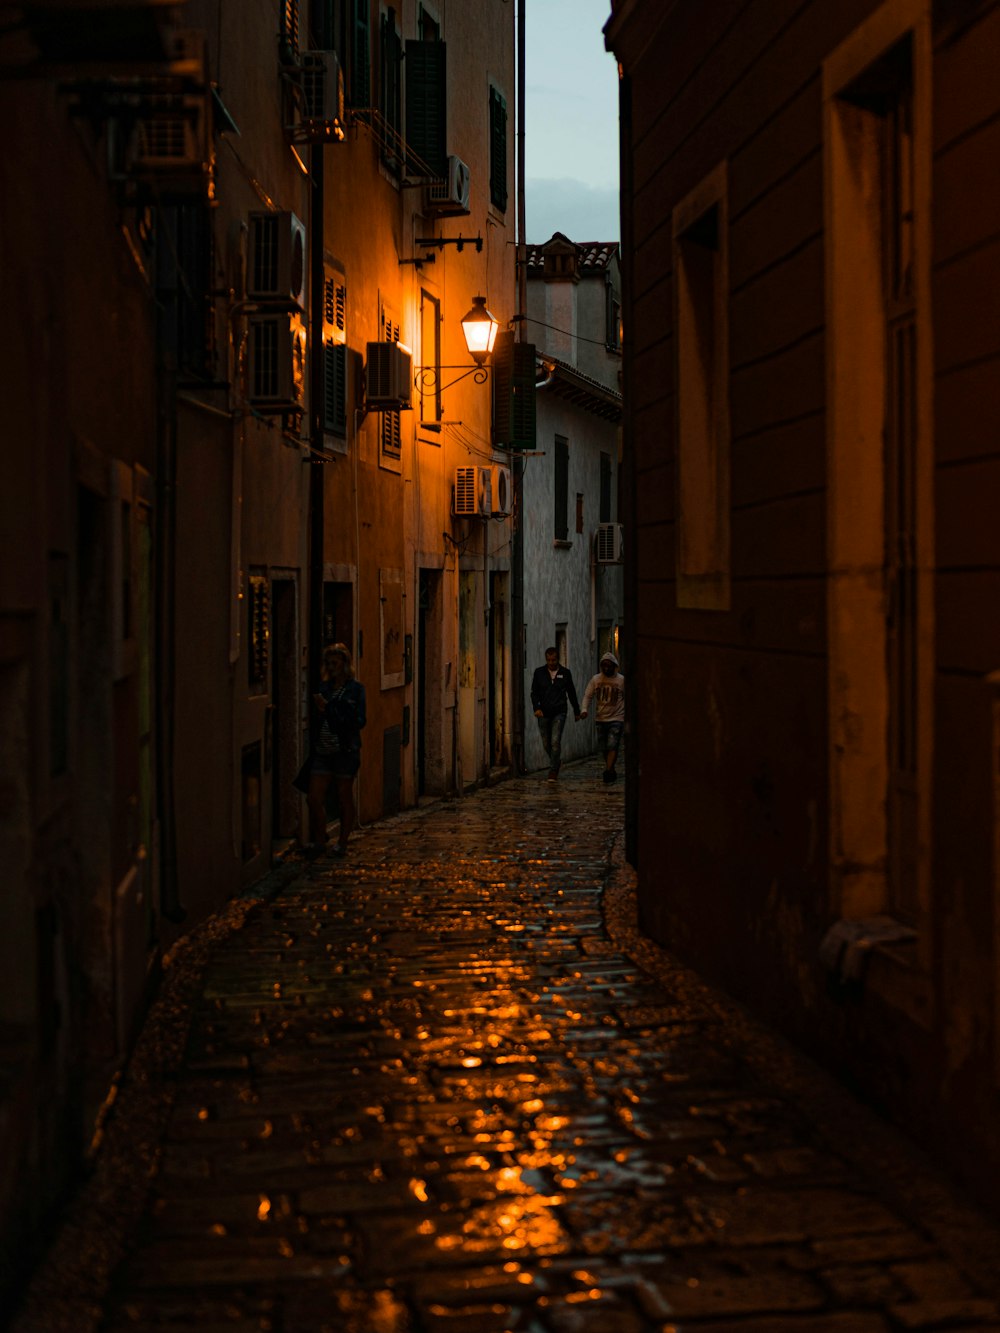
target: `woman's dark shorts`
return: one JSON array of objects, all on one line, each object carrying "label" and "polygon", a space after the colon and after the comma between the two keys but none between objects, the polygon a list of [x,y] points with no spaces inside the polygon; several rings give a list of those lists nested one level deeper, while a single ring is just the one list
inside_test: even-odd
[{"label": "woman's dark shorts", "polygon": [[337,779],[352,779],[356,774],[360,766],[360,755],[358,751],[349,750],[328,754],[314,754],[310,770],[312,775],[324,775],[333,777]]}]

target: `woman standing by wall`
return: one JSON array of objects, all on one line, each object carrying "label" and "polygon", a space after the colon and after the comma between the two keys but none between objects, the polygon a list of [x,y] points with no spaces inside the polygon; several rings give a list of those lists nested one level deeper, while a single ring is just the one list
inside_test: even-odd
[{"label": "woman standing by wall", "polygon": [[366,690],[355,678],[350,652],[343,643],[333,643],[324,650],[320,690],[312,696],[318,715],[310,761],[307,799],[309,811],[310,842],[304,850],[307,854],[318,855],[326,845],[326,794],[332,779],[336,784],[340,816],[340,833],[335,855],[343,856],[356,818],[353,783],[360,766],[361,730],[366,724]]}]

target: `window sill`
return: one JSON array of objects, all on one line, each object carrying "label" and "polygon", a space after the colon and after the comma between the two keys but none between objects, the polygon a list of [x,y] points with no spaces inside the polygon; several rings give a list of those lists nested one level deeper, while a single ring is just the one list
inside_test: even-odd
[{"label": "window sill", "polygon": [[553,549],[563,549],[567,550],[571,548],[573,544],[571,540],[555,538],[557,539],[553,539]]}]

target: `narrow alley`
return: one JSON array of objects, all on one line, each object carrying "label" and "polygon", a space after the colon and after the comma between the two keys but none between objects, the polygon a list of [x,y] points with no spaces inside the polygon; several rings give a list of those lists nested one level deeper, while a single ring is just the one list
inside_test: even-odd
[{"label": "narrow alley", "polygon": [[596,759],[567,767],[558,785],[529,776],[361,830],[346,859],[288,863],[177,946],[126,1076],[104,1118],[92,1176],[70,1211],[14,1325],[18,1333],[191,1329],[205,1333],[640,1333],[694,1329],[709,1333],[870,1333],[922,1329],[1000,1330],[998,1233],[950,1191],[907,1143],[830,1080],[635,932],[632,876],[621,860],[622,789],[600,784]]}]

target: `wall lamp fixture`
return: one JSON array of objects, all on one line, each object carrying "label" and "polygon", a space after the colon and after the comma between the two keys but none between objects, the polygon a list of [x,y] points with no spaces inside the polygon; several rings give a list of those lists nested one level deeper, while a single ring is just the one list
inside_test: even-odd
[{"label": "wall lamp fixture", "polygon": [[[486,383],[490,371],[486,363],[493,350],[499,326],[498,321],[487,308],[484,296],[475,296],[473,300],[473,306],[461,321],[467,349],[475,364],[470,368],[464,369],[459,366],[430,366],[419,369],[415,375],[415,385],[423,393],[441,392],[471,375],[476,383]],[[446,384],[437,383],[440,370],[464,370]]]}]

